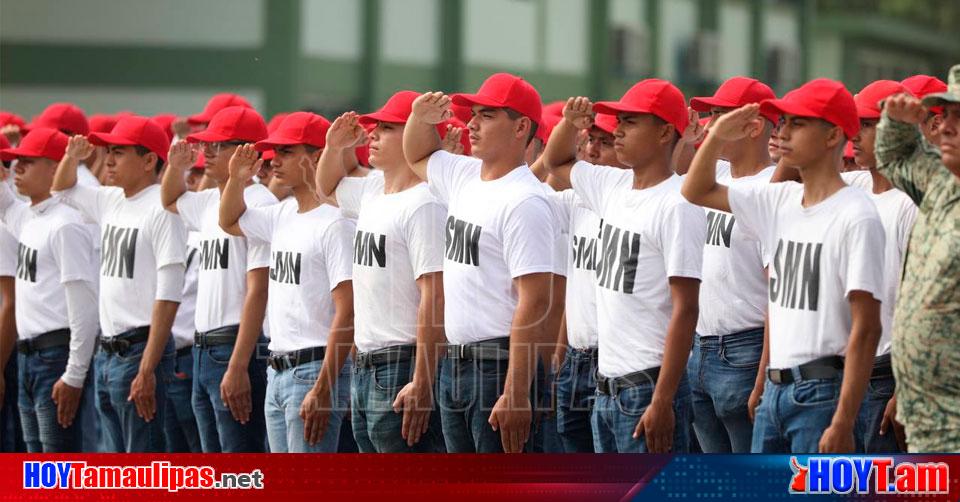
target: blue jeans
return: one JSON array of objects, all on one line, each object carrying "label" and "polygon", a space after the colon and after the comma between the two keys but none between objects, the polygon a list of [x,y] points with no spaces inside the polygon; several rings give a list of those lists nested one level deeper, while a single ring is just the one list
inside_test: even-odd
[{"label": "blue jeans", "polygon": [[892,427],[888,427],[885,435],[879,435],[880,427],[885,409],[895,390],[895,381],[894,376],[870,378],[865,397],[858,414],[855,432],[857,452],[872,454],[890,454],[905,453],[898,445]]},{"label": "blue jeans", "polygon": [[830,425],[838,403],[842,378],[802,380],[798,370],[794,367],[793,374],[796,381],[789,384],[775,384],[767,377],[761,401],[756,410],[751,450],[753,453],[814,454],[819,451],[819,442],[824,432]]},{"label": "blue jeans", "polygon": [[[445,358],[441,366],[439,397],[443,435],[447,451],[451,453],[500,453],[504,451],[499,431],[494,431],[488,421],[493,407],[502,393],[508,365],[508,360],[456,360]],[[540,402],[535,390],[542,386],[535,383],[530,395],[530,401],[533,406]],[[530,437],[536,433],[532,419]]]},{"label": "blue jeans", "polygon": [[[556,377],[552,375],[546,375],[544,380],[543,391],[540,398],[540,410],[534,410],[534,432],[531,438],[528,450],[533,453],[564,453],[564,448],[558,432],[558,421],[555,403],[555,383]],[[538,377],[542,372],[542,365],[538,369]]]},{"label": "blue jeans", "polygon": [[352,361],[348,359],[339,373],[332,398],[332,409],[325,432],[318,444],[312,445],[307,443],[304,434],[304,422],[300,416],[301,405],[306,395],[314,387],[322,366],[322,360],[302,364],[293,368],[278,372],[271,367],[267,367],[267,382],[265,406],[266,429],[271,453],[337,453],[341,426],[349,405],[350,395],[350,374],[352,370]]},{"label": "blue jeans", "polygon": [[193,408],[199,429],[202,448],[204,452],[247,453],[261,453],[265,451],[264,437],[266,433],[264,410],[267,380],[266,364],[267,340],[261,335],[249,362],[247,371],[250,380],[251,400],[252,408],[248,423],[242,424],[235,420],[231,412],[221,398],[220,386],[234,348],[234,344],[216,345],[202,348],[194,346]]},{"label": "blue jeans", "polygon": [[0,453],[26,452],[20,418],[18,401],[19,389],[18,377],[19,367],[17,353],[15,349],[11,354],[4,368],[4,395],[3,400],[0,404]]},{"label": "blue jeans", "polygon": [[593,353],[568,347],[557,378],[556,388],[557,400],[557,430],[565,453],[590,453],[594,452],[591,418],[596,392],[596,348]]},{"label": "blue jeans", "polygon": [[173,373],[168,376],[167,401],[164,426],[167,444],[167,452],[174,453],[198,453],[202,452],[198,428],[191,403],[192,399],[193,373],[193,357],[190,351],[179,352],[174,360]]},{"label": "blue jeans", "polygon": [[704,453],[746,453],[750,451],[753,426],[748,414],[747,403],[755,384],[763,347],[763,328],[733,334],[707,337],[696,335],[687,369],[691,382],[693,425],[699,445]]},{"label": "blue jeans", "polygon": [[[594,446],[596,453],[648,453],[645,437],[634,439],[633,434],[640,419],[650,403],[654,392],[654,385],[649,382],[629,388],[619,390],[615,396],[606,395],[597,391],[591,422],[593,430]],[[672,453],[688,453],[691,412],[691,400],[689,383],[686,374],[681,377],[673,402],[673,409],[675,418]]]},{"label": "blue jeans", "polygon": [[163,356],[155,371],[156,384],[155,391],[156,413],[152,421],[147,422],[138,415],[134,403],[127,400],[130,392],[130,385],[138,372],[146,342],[135,343],[122,352],[112,354],[100,349],[96,355],[96,401],[103,439],[103,447],[106,452],[133,453],[158,453],[165,452],[164,421],[168,375],[171,373],[175,354],[173,337],[170,337]]},{"label": "blue jeans", "polygon": [[69,353],[68,345],[38,350],[28,355],[18,353],[19,381],[19,407],[24,438],[28,452],[35,453],[81,452],[84,423],[82,413],[84,402],[83,393],[73,422],[70,427],[64,428],[57,422],[57,406],[53,401],[51,395],[54,386],[65,371]]},{"label": "blue jeans", "polygon": [[413,375],[414,358],[389,363],[381,364],[371,368],[354,367],[351,385],[352,428],[357,445],[361,453],[441,453],[445,451],[441,430],[440,414],[435,404],[431,413],[427,431],[413,447],[408,446],[401,433],[403,413],[395,413],[392,405],[399,391],[410,382]]}]

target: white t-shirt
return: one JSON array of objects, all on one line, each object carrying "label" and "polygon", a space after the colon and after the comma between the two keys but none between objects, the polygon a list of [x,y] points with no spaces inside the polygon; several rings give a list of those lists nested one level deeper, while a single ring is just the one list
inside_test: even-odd
[{"label": "white t-shirt", "polygon": [[33,206],[16,200],[11,193],[4,191],[0,196],[0,217],[17,239],[15,283],[15,303],[17,331],[20,339],[31,339],[50,331],[70,328],[66,296],[63,284],[73,281],[84,281],[96,285],[96,264],[93,251],[94,237],[78,212],[64,204],[55,196]]},{"label": "white t-shirt", "polygon": [[0,221],[0,277],[15,277],[17,264],[17,250],[18,246],[17,239],[11,235],[5,224]]},{"label": "white t-shirt", "polygon": [[444,290],[445,294],[445,324],[447,339],[452,344],[465,344],[509,336],[519,297],[513,279],[529,274],[554,272],[555,215],[538,180],[526,165],[521,165],[496,180],[484,181],[480,178],[482,161],[476,158],[451,154],[442,150],[433,153],[428,162],[428,182],[431,190],[448,209],[445,231]]},{"label": "white t-shirt", "polygon": [[574,189],[588,207],[602,217],[602,228],[597,242],[599,255],[597,297],[599,346],[599,372],[606,377],[616,377],[661,365],[672,308],[672,301],[669,277],[679,277],[700,279],[704,244],[706,237],[706,218],[702,209],[687,202],[680,194],[681,178],[675,174],[657,185],[643,190],[633,190],[634,171],[596,165],[581,160],[572,167],[571,180]]},{"label": "white t-shirt", "polygon": [[157,291],[157,270],[168,265],[183,265],[185,260],[186,232],[180,217],[165,210],[161,204],[159,185],[154,184],[127,198],[120,187],[91,188],[79,184],[60,193],[64,201],[78,209],[87,218],[100,225],[101,240],[99,308],[102,332],[106,336],[114,336],[131,329],[150,325]]},{"label": "white t-shirt", "polygon": [[95,176],[87,166],[82,164],[77,167],[77,182],[82,185],[95,188],[101,186],[101,184],[97,177]]},{"label": "white t-shirt", "polygon": [[553,249],[553,262],[554,268],[552,272],[556,275],[566,277],[567,273],[567,260],[568,254],[567,249],[569,218],[566,208],[561,207],[562,201],[556,196],[557,192],[548,183],[541,183],[545,196],[550,204],[555,219],[554,226],[555,229]]},{"label": "white t-shirt", "polygon": [[894,312],[902,271],[902,267],[910,236],[916,217],[918,208],[906,194],[895,188],[879,194],[873,193],[873,177],[869,171],[853,171],[840,174],[845,182],[852,186],[863,189],[875,204],[884,229],[885,239],[883,271],[884,277],[881,310],[881,319],[883,331],[877,350],[877,357],[890,352]]},{"label": "white t-shirt", "polygon": [[398,193],[384,194],[384,176],[368,176],[361,178],[347,177],[341,180],[336,190],[336,199],[345,217],[357,220],[354,242],[353,280],[355,325],[355,343],[359,351],[366,352],[391,346],[416,344],[420,301],[420,291],[415,281],[425,274],[442,271],[444,252],[442,237],[447,210],[432,196],[427,185],[423,183]]},{"label": "white t-shirt", "polygon": [[171,333],[174,338],[176,349],[191,346],[194,342],[195,322],[197,306],[198,275],[199,237],[198,232],[188,231],[183,292],[181,301],[172,326]]},{"label": "white t-shirt", "polygon": [[[764,254],[758,239],[743,231],[732,214],[712,209],[705,208],[707,220],[707,236],[703,257],[703,279],[700,290],[700,306],[697,332],[702,336],[726,335],[764,326],[767,298]],[[754,175],[732,178],[727,162],[721,172],[718,161],[717,182],[728,186],[747,184],[768,184],[775,167],[769,167]]]},{"label": "white t-shirt", "polygon": [[326,345],[335,311],[331,293],[341,282],[351,280],[353,251],[352,247],[355,230],[354,224],[342,216],[337,208],[324,204],[305,213],[299,213],[296,199],[291,199],[274,205],[248,208],[238,222],[246,237],[271,242],[271,256],[268,293],[268,310],[271,338],[268,346],[271,351],[285,352]]},{"label": "white t-shirt", "polygon": [[865,291],[882,301],[884,233],[876,207],[861,189],[845,187],[812,207],[802,208],[803,186],[795,181],[775,184],[731,186],[729,192],[730,205],[739,223],[759,238],[764,248],[770,250],[769,278],[770,368],[791,368],[821,357],[845,354],[852,325],[848,296],[852,291]]},{"label": "white t-shirt", "polygon": [[600,256],[598,242],[601,218],[587,206],[574,190],[569,189],[555,193],[555,199],[562,211],[561,215],[566,221],[566,242],[564,247],[570,246],[565,257],[567,261],[565,308],[568,345],[576,349],[596,348],[598,343],[597,312],[597,267]]},{"label": "white t-shirt", "polygon": [[[216,187],[200,192],[186,192],[177,200],[177,209],[187,229],[198,233],[198,255],[199,277],[197,287],[196,330],[202,332],[239,324],[246,292],[246,273],[251,270],[268,267],[270,263],[269,243],[255,239],[251,240],[227,234],[219,227],[219,214],[220,192]],[[252,184],[244,189],[244,201],[248,207],[260,207],[276,204],[278,199],[262,184]]]}]

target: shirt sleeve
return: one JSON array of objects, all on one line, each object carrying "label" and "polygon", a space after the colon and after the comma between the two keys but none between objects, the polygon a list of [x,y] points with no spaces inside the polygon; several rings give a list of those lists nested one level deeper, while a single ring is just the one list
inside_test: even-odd
[{"label": "shirt sleeve", "polygon": [[208,194],[204,192],[199,193],[187,191],[176,201],[177,210],[182,219],[187,230],[192,231],[201,231],[203,213],[206,209],[209,202]]},{"label": "shirt sleeve", "polygon": [[840,273],[843,283],[844,292],[847,298],[852,291],[864,291],[870,293],[876,300],[882,300],[883,284],[884,240],[884,231],[879,217],[861,219],[847,226],[845,230],[840,259]]},{"label": "shirt sleeve", "polygon": [[543,197],[535,196],[521,201],[506,216],[503,223],[503,247],[504,257],[512,278],[534,273],[552,273],[556,268],[553,262],[555,258],[554,246],[556,241],[555,217],[547,201]]},{"label": "shirt sleeve", "polygon": [[779,196],[787,187],[793,185],[793,181],[774,184],[736,184],[728,187],[728,197],[731,209],[741,229],[748,237],[757,239],[763,248],[769,251],[770,246],[769,237],[772,229]]},{"label": "shirt sleeve", "polygon": [[378,181],[383,182],[381,177],[362,177],[364,178],[348,177],[344,177],[338,185],[335,191],[335,195],[337,203],[340,208],[343,215],[348,218],[357,219],[359,214],[363,197],[369,185],[373,185]]},{"label": "shirt sleeve", "polygon": [[158,269],[157,274],[157,284],[155,300],[160,301],[181,302],[183,295],[186,270],[184,266],[181,262],[180,264],[169,264]]},{"label": "shirt sleeve", "polygon": [[62,285],[74,281],[84,281],[93,284],[97,283],[96,269],[94,255],[94,237],[89,226],[79,223],[70,223],[62,226],[50,236],[51,248],[54,252],[54,259],[58,266],[61,274],[60,280]]},{"label": "shirt sleeve", "polygon": [[64,284],[69,324],[71,333],[68,358],[65,370],[61,377],[64,382],[74,388],[82,388],[90,366],[99,327],[98,308],[96,291],[93,284],[85,281],[72,281]]},{"label": "shirt sleeve", "polygon": [[6,226],[6,228],[15,239],[21,234],[24,211],[29,211],[29,205],[26,203],[17,199],[8,184],[0,182],[0,222]]},{"label": "shirt sleeve", "polygon": [[0,277],[14,277],[16,272],[18,243],[17,239],[10,233],[4,224],[0,223]]},{"label": "shirt sleeve", "polygon": [[329,225],[320,237],[320,246],[331,292],[341,283],[352,279],[353,257],[353,240],[356,229],[353,221],[342,218]]},{"label": "shirt sleeve", "polygon": [[270,242],[276,222],[276,215],[281,205],[277,204],[272,206],[262,207],[252,207],[248,206],[246,210],[241,216],[238,223],[245,236],[249,239],[259,240],[263,242]]},{"label": "shirt sleeve", "polygon": [[59,192],[55,192],[62,200],[79,211],[90,222],[99,224],[105,207],[111,197],[118,195],[122,197],[122,193],[119,188],[113,187],[94,187],[83,185],[78,183],[71,188]]},{"label": "shirt sleeve", "polygon": [[478,174],[481,160],[471,157],[453,154],[442,150],[438,150],[432,154],[428,160],[427,169],[428,184],[432,192],[443,204],[448,205],[451,198],[455,194],[458,187],[473,174]]},{"label": "shirt sleeve", "polygon": [[415,279],[419,279],[424,274],[441,271],[444,257],[445,246],[442,239],[446,210],[437,202],[432,202],[421,205],[404,223],[404,237]]},{"label": "shirt sleeve", "polygon": [[246,270],[249,271],[270,266],[270,243],[259,239],[247,238],[247,265]]},{"label": "shirt sleeve", "polygon": [[927,144],[917,126],[895,120],[889,118],[885,110],[877,127],[875,145],[875,153],[879,172],[888,178],[893,185],[904,192],[919,206],[927,190],[928,184],[935,173],[943,168],[938,150]]},{"label": "shirt sleeve", "polygon": [[661,224],[659,233],[661,250],[663,255],[665,271],[668,277],[682,277],[700,279],[702,271],[703,252],[706,240],[706,217],[703,209],[685,202],[681,202],[671,207],[666,217],[661,219]]},{"label": "shirt sleeve", "polygon": [[632,179],[632,171],[606,166],[598,166],[585,161],[578,161],[572,167],[570,177],[573,189],[579,197],[583,200],[587,207],[602,216],[605,209],[609,194],[617,188]]},{"label": "shirt sleeve", "polygon": [[159,207],[155,212],[150,224],[150,241],[156,260],[156,266],[158,270],[165,266],[173,264],[183,265],[185,262],[187,233],[182,220],[179,216]]}]

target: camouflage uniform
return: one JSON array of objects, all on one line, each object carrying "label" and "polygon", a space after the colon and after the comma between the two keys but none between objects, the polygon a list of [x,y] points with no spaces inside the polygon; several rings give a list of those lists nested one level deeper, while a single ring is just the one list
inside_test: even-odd
[{"label": "camouflage uniform", "polygon": [[939,150],[925,141],[916,126],[890,119],[885,111],[877,129],[875,150],[879,169],[896,187],[909,195],[918,206],[919,212],[909,245],[895,313],[892,346],[893,368],[897,383],[897,419],[905,425],[909,452],[960,452],[960,180],[941,163]]}]

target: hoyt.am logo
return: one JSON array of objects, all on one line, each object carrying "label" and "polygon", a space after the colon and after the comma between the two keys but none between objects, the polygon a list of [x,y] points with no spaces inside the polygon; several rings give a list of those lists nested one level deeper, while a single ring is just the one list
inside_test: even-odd
[{"label": "hoyt.am logo", "polygon": [[947,494],[949,490],[949,465],[942,462],[928,462],[924,463],[906,462],[897,463],[893,457],[808,457],[803,466],[794,455],[789,462],[794,473],[789,488],[791,493],[822,494],[874,493],[879,494]]}]

